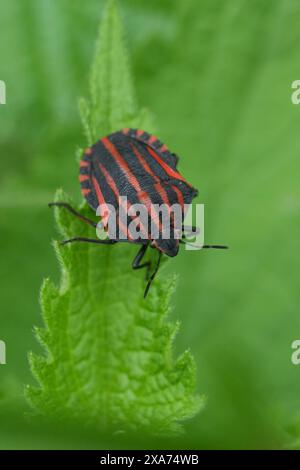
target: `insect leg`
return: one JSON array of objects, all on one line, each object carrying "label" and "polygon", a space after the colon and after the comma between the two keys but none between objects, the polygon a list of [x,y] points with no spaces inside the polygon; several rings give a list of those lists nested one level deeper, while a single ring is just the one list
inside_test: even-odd
[{"label": "insect leg", "polygon": [[150,277],[147,284],[144,294],[144,298],[146,298],[147,295],[150,288],[151,284],[155,277],[157,273],[159,268],[162,255],[162,253],[163,252],[159,251],[158,258],[155,270],[154,271]]},{"label": "insect leg", "polygon": [[148,247],[148,244],[143,244],[135,257],[132,263],[132,268],[135,269],[140,269],[146,267],[146,279],[150,278],[149,277],[149,273],[151,265],[151,261],[147,261],[141,264],[141,262],[145,254]]},{"label": "insect leg", "polygon": [[90,243],[101,244],[110,245],[122,242],[132,243],[136,244],[140,244],[142,242],[138,241],[122,239],[103,239],[105,240],[97,239],[92,239],[84,237],[73,237],[73,238],[66,240],[61,241],[60,244],[63,245],[74,242],[86,242]]},{"label": "insect leg", "polygon": [[74,242],[85,242],[99,244],[105,244],[109,245],[114,244],[118,242],[118,240],[105,239],[105,240],[96,239],[92,239],[83,237],[75,237],[70,239],[61,241],[60,244],[63,245]]},{"label": "insect leg", "polygon": [[195,245],[192,243],[187,242],[183,240],[179,240],[179,243],[191,246],[195,246],[193,247],[201,249],[203,248],[208,249],[228,249],[229,247],[225,245],[202,245],[204,246]]},{"label": "insect leg", "polygon": [[204,246],[201,248],[205,248],[210,249],[208,248],[217,249],[228,249],[228,246],[224,245],[203,245]]},{"label": "insect leg", "polygon": [[88,218],[81,214],[71,207],[71,205],[67,203],[63,202],[54,202],[47,205],[50,207],[56,206],[59,207],[63,207],[65,208],[71,213],[75,216],[82,220],[86,223],[94,227],[97,227],[97,223]]}]

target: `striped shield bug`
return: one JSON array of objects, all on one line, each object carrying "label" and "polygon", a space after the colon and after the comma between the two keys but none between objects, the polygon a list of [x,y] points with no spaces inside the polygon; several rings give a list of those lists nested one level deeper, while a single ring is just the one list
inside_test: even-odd
[{"label": "striped shield bug", "polygon": [[[103,239],[93,239],[77,237],[61,242],[63,244],[74,242],[85,242],[111,245],[121,241],[140,245],[139,250],[132,263],[132,269],[147,268],[147,283],[144,294],[145,298],[156,274],[163,254],[174,258],[178,253],[180,243],[187,243],[186,236],[187,232],[196,233],[196,228],[182,225],[186,209],[199,192],[188,182],[182,176],[177,169],[178,157],[164,144],[155,136],[141,130],[126,128],[102,138],[84,151],[80,164],[79,180],[82,194],[91,208],[99,215],[99,206],[102,210],[102,225],[108,236]],[[48,205],[64,207],[81,220],[96,228],[100,225],[76,211],[68,204],[64,202],[55,202]],[[151,274],[151,261],[142,261],[148,247],[156,249],[158,253],[156,265]],[[108,227],[112,211],[117,216],[114,227],[116,231],[112,234]],[[175,223],[173,207],[180,208],[180,231]],[[144,218],[138,217],[136,212],[132,211],[132,207],[145,208]],[[166,208],[167,219],[162,218],[159,210],[162,206]],[[200,248],[228,248],[222,245],[204,245]],[[124,207],[124,197],[126,201],[126,211]]]}]

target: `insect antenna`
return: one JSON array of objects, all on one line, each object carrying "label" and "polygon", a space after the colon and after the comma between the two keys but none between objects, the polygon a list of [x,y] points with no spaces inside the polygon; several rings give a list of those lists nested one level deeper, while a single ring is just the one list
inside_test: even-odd
[{"label": "insect antenna", "polygon": [[201,248],[210,249],[229,249],[229,247],[225,245],[206,245],[198,246],[200,245],[195,245],[184,240],[180,240],[180,243],[191,246],[196,248],[203,249]]}]

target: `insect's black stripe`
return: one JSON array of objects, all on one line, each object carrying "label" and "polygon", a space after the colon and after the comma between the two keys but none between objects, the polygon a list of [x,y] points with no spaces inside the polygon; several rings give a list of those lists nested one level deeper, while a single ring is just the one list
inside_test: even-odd
[{"label": "insect's black stripe", "polygon": [[98,160],[96,157],[93,162],[93,169],[92,171],[99,184],[104,197],[106,203],[109,204],[113,205],[115,208],[117,205],[117,199],[114,193],[110,187],[104,175],[101,171],[99,167]]},{"label": "insect's black stripe", "polygon": [[118,192],[117,188],[115,189],[114,185],[111,185],[109,180],[107,176],[108,172],[105,168],[103,164],[103,158],[99,159],[98,154],[95,154],[93,165],[93,173],[95,177],[99,183],[105,198],[106,204],[111,204],[116,210],[116,217],[117,215],[116,224],[116,238],[120,238],[121,236],[127,238],[127,224],[119,223],[119,219],[118,217],[120,209],[119,204]]},{"label": "insect's black stripe", "polygon": [[[115,207],[118,207],[118,202],[107,180],[99,168],[99,162],[102,162],[117,188],[120,195],[126,195],[128,199],[129,204],[140,203],[146,203],[141,197],[140,191],[146,194],[153,204],[159,204],[166,203],[170,205],[169,201],[182,203],[183,201],[189,203],[192,198],[190,188],[185,188],[184,194],[179,186],[175,192],[172,186],[164,184],[160,177],[162,175],[155,175],[153,168],[156,162],[152,157],[148,158],[148,154],[143,143],[134,139],[126,138],[123,133],[119,132],[109,136],[110,141],[117,149],[135,180],[135,186],[131,185],[130,178],[120,167],[114,158],[101,141],[96,144],[91,148],[87,150],[80,168],[80,177],[84,179],[81,183],[83,193],[91,206],[95,209],[98,207],[99,203],[96,196],[90,173],[94,175],[99,184],[106,203],[111,204]],[[132,151],[132,145],[139,151],[144,163],[148,159],[149,169],[152,165],[152,175],[148,173]],[[152,221],[150,217],[148,226],[150,231],[150,223],[153,222],[158,227],[159,220],[157,212]],[[156,169],[158,173],[161,169],[160,164],[156,164]],[[140,133],[141,137],[148,138],[149,134],[144,133],[144,135]],[[89,191],[92,190],[90,194],[85,194],[84,191]],[[84,177],[90,175],[89,179]],[[171,183],[176,183],[173,179]]]},{"label": "insect's black stripe", "polygon": [[125,143],[119,142],[117,136],[112,135],[109,139],[114,148],[119,152],[123,162],[118,163],[114,157],[106,147],[105,150],[105,155],[110,157],[110,167],[106,166],[115,182],[121,195],[126,195],[131,204],[142,203],[141,194],[148,195],[152,202],[151,193],[153,190],[153,185],[151,176],[146,174],[142,167],[134,156],[131,147]]},{"label": "insect's black stripe", "polygon": [[146,132],[143,132],[136,129],[127,129],[124,134],[153,148],[172,169],[176,170],[178,159],[176,155],[171,153],[167,146],[160,141],[156,136],[151,135]]},{"label": "insect's black stripe", "polygon": [[[155,202],[159,204],[163,203],[168,210],[168,215],[170,218],[171,237],[175,236],[174,235],[174,211],[169,208],[175,203],[180,203],[180,208],[179,208],[181,216],[180,223],[182,220],[182,211],[183,201],[182,197],[177,198],[177,194],[171,185],[164,182],[156,175],[154,173],[149,166],[137,147],[137,141],[131,143],[131,148],[137,160],[148,177],[150,175],[152,179],[152,183],[151,188],[153,188],[151,194],[156,198]],[[162,229],[165,223],[162,219],[162,213],[157,211],[157,216],[161,218]],[[160,230],[160,237],[161,239],[162,230]],[[181,222],[180,225],[181,228]]]},{"label": "insect's black stripe", "polygon": [[[177,195],[180,193],[185,204],[190,204],[194,198],[198,195],[198,191],[194,188],[187,186],[185,183],[178,180],[172,180],[172,186],[176,191]],[[177,196],[178,202],[180,203],[179,197]]]},{"label": "insect's black stripe", "polygon": [[94,162],[98,164],[100,162],[104,167],[114,182],[119,192],[120,196],[126,196],[131,204],[138,202],[138,198],[135,196],[136,192],[134,188],[126,176],[113,157],[109,152],[104,145],[102,141],[99,141],[95,147],[95,151]]},{"label": "insect's black stripe", "polygon": [[[143,171],[143,177],[145,180],[145,176],[151,177],[151,186],[148,187],[152,189],[149,192],[152,202],[159,205],[164,204],[162,212],[160,208],[153,208],[156,213],[156,220],[160,220],[159,232],[161,236],[164,227],[165,219],[163,219],[163,214],[165,214],[165,209],[167,209],[168,217],[168,227],[171,223],[171,227],[173,226],[174,218],[174,213],[170,209],[171,203],[176,196],[169,186],[168,186],[153,172],[136,146],[136,142],[132,142],[130,146],[135,158],[134,162],[135,166],[139,165]],[[131,157],[132,160],[132,154]]]},{"label": "insect's black stripe", "polygon": [[167,176],[166,178],[170,180],[177,180],[182,182],[186,185],[192,189],[192,187],[182,176],[175,168],[175,170],[167,164],[167,162],[163,160],[162,156],[157,152],[155,152],[152,147],[147,145],[145,148],[146,152],[155,160],[165,173]]},{"label": "insect's black stripe", "polygon": [[146,146],[143,142],[136,140],[133,139],[132,142],[140,153],[147,164],[151,169],[154,174],[162,181],[166,181],[169,180],[169,176],[167,174],[159,164],[151,156],[147,150]]},{"label": "insect's black stripe", "polygon": [[[155,176],[160,180],[165,179],[165,184],[162,184],[167,192],[170,201],[178,202],[181,206],[184,204],[190,204],[192,200],[197,194],[197,190],[188,186],[185,182],[178,179],[174,177],[170,179],[169,175],[165,171],[157,161],[150,155],[148,150],[146,146],[141,142],[137,140],[131,139],[133,140],[132,144],[138,151],[152,171]],[[160,156],[159,152],[157,156]]]},{"label": "insect's black stripe", "polygon": [[[146,171],[144,164],[143,166],[144,157],[139,153],[137,148],[132,145],[136,145],[135,141],[128,140],[125,144],[122,142],[122,156],[131,173],[135,178],[138,183],[140,191],[147,193],[152,203],[160,204],[164,202],[158,192],[154,188],[154,184],[160,181],[158,177],[152,176],[151,172]],[[118,138],[117,136],[110,139],[117,149],[118,147]],[[135,202],[141,202],[139,194],[135,187],[136,194],[136,198]],[[135,151],[139,154],[141,158],[137,158]]]},{"label": "insect's black stripe", "polygon": [[[164,145],[157,137],[146,132],[138,129],[131,129],[128,133],[129,136],[138,140],[140,140],[145,143],[152,145],[154,149],[159,150]],[[165,148],[167,148],[166,145]]]},{"label": "insect's black stripe", "polygon": [[[118,200],[119,214],[122,217],[118,221],[119,226],[119,230],[121,230],[123,234],[128,234],[128,237],[134,239],[131,232],[131,224],[129,227],[130,219],[133,219],[133,224],[136,229],[139,225],[135,217],[129,217],[127,212],[130,207],[130,203],[127,201],[119,200],[120,195],[117,187],[114,181],[111,176],[105,168],[101,162],[98,163],[101,172],[102,172],[105,177],[107,182],[113,191],[115,195]],[[148,232],[143,226],[142,230],[143,234],[143,238],[148,238]]]},{"label": "insect's black stripe", "polygon": [[[144,146],[140,141],[126,137],[120,136],[120,133],[116,133],[108,137],[117,149],[120,144],[120,153],[122,150],[122,157],[142,188],[144,186],[152,203],[161,205],[160,204],[165,203],[169,208],[170,204],[170,201],[179,203],[182,207],[184,203],[184,197],[178,188],[173,189],[169,176],[168,177],[167,181],[163,182],[161,177],[166,174],[162,170],[161,166],[149,155]],[[161,215],[156,210],[156,216],[153,221],[158,228],[157,224]],[[174,216],[172,212],[169,213],[174,221]],[[126,140],[130,141],[128,147]],[[186,188],[189,193],[191,188]],[[144,202],[139,197],[139,202]],[[158,174],[154,174],[156,170]],[[161,233],[161,226],[159,230]]]},{"label": "insect's black stripe", "polygon": [[[95,153],[95,160],[97,161],[98,171],[101,173],[109,187],[113,186],[115,188],[115,192],[118,193],[117,200],[119,196],[126,196],[128,201],[128,205],[130,206],[133,204],[140,202],[138,198],[137,194],[133,186],[132,186],[115,160],[108,150],[107,150],[102,141],[97,143],[97,150]],[[143,236],[148,238],[148,234],[147,230],[143,230]],[[99,167],[99,165],[103,167],[106,177],[103,173]],[[131,216],[127,221],[127,226],[132,220]],[[113,203],[117,208],[119,201]],[[98,156],[101,155],[101,158]]]},{"label": "insect's black stripe", "polygon": [[[117,208],[117,199],[114,193],[108,184],[104,175],[100,170],[98,163],[98,158],[96,155],[96,150],[94,145],[92,148],[88,149],[89,153],[86,155],[84,160],[80,162],[80,174],[79,178],[81,182],[81,186],[83,194],[87,199],[89,204],[95,211],[100,204],[104,204],[104,208],[105,210],[105,205],[110,204],[115,208]],[[116,238],[119,238],[120,227],[117,226]],[[125,227],[124,236],[127,232],[126,227]],[[88,188],[91,192],[85,193]]]},{"label": "insect's black stripe", "polygon": [[89,175],[90,173],[90,165],[83,167],[81,165],[80,170],[80,175]]},{"label": "insect's black stripe", "polygon": [[[124,137],[121,135],[122,151],[122,157],[124,160],[131,173],[135,178],[139,185],[139,189],[143,192],[146,192],[152,204],[158,204],[160,205],[164,203],[168,205],[170,204],[169,198],[159,177],[153,173],[149,167],[145,164],[145,160],[143,156],[136,147],[137,141],[132,140],[124,141]],[[118,133],[110,137],[110,140],[118,150],[119,138]],[[139,191],[137,191],[138,202],[143,202],[140,197]]]},{"label": "insect's black stripe", "polygon": [[[181,203],[181,198],[178,200],[177,194],[171,185],[160,180],[154,173],[141,154],[138,149],[135,142],[131,144],[132,150],[137,160],[143,169],[146,173],[148,177],[151,176],[152,180],[152,188],[154,188],[154,194],[158,200],[158,195],[162,199],[158,202],[159,204],[163,203],[169,207],[173,204],[177,202]],[[173,221],[173,212],[169,211],[171,216]]]},{"label": "insect's black stripe", "polygon": [[90,206],[93,208],[98,206],[97,196],[96,195],[93,186],[91,182],[91,163],[90,156],[91,150],[88,148],[86,152],[80,162],[79,180],[80,182],[82,195],[86,198]]},{"label": "insect's black stripe", "polygon": [[101,202],[98,197],[96,191],[95,187],[93,183],[94,167],[93,163],[92,154],[93,153],[92,148],[87,148],[84,156],[80,162],[80,166],[79,179],[82,193],[87,200],[89,204],[95,211]]},{"label": "insect's black stripe", "polygon": [[[131,167],[136,163],[136,159],[133,158],[131,149],[126,148],[126,140],[125,143],[123,135],[120,142],[120,133],[116,133],[107,138],[103,138],[101,142],[104,146],[111,157],[116,163],[126,178],[128,183],[130,183],[134,191],[130,191],[126,188],[125,194],[131,194],[132,196],[133,203],[142,203],[148,208],[148,212],[152,219],[153,225],[154,223],[159,231],[160,227],[160,223],[155,211],[151,212],[149,205],[153,200],[153,196],[157,197],[152,185],[146,184],[145,171],[138,172],[134,172],[134,168]],[[128,163],[123,155],[128,154],[129,160]],[[119,184],[121,180],[117,179],[116,183]]]}]

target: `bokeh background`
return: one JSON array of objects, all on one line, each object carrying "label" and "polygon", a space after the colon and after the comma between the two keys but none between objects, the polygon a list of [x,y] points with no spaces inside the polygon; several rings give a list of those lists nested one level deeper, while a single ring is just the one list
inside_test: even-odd
[{"label": "bokeh background", "polygon": [[0,107],[0,147],[1,157],[0,190],[1,269],[0,336],[7,344],[7,365],[0,366],[0,448],[101,448],[146,446],[206,448],[277,448],[296,445],[300,434],[300,368],[291,363],[291,341],[300,338],[299,285],[300,138],[300,107],[291,104],[291,83],[300,77],[300,4],[297,0],[122,0],[120,4],[139,103],[154,112],[158,136],[181,156],[180,170],[199,190],[198,201],[206,204],[206,242],[230,244],[229,252],[183,252],[169,263],[169,270],[181,274],[174,302],[173,319],[181,319],[181,329],[176,341],[177,353],[190,347],[198,367],[198,391],[207,395],[207,407],[185,426],[187,434],[177,439],[156,440],[88,434],[75,429],[59,432],[55,426],[31,424],[23,416],[27,408],[21,395],[23,384],[32,382],[27,359],[28,350],[40,351],[31,329],[41,323],[38,298],[41,281],[46,275],[58,280],[58,268],[51,244],[56,235],[53,218],[47,206],[57,187],[62,187],[80,202],[75,149],[84,142],[77,106],[78,97],[87,94],[89,70],[99,23],[105,3],[99,0],[0,0],[0,78],[7,84],[7,104]]}]

